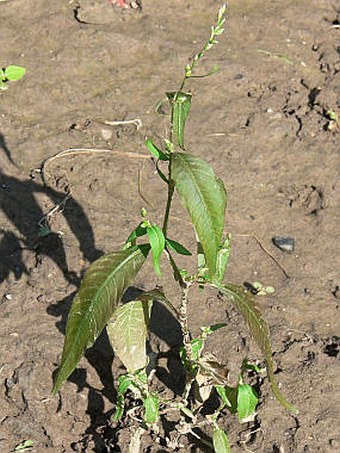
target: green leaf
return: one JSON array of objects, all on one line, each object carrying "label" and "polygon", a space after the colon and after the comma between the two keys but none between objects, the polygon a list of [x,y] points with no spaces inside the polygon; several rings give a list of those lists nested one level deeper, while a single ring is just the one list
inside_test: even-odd
[{"label": "green leaf", "polygon": [[171,165],[171,176],[178,192],[182,203],[189,213],[200,243],[201,243],[210,273],[214,275],[216,271],[216,266],[217,256],[220,245],[223,232],[225,213],[227,201],[227,195],[222,181],[216,177],[211,167],[203,160],[195,156],[185,153],[174,153]]},{"label": "green leaf", "polygon": [[169,161],[169,157],[161,150],[155,145],[151,139],[147,139],[146,142],[146,146],[149,150],[153,156],[154,156],[158,159],[165,161]]},{"label": "green leaf", "polygon": [[220,429],[222,428],[215,427],[213,433],[213,445],[215,453],[231,453],[231,449],[227,435],[224,430]]},{"label": "green leaf", "polygon": [[188,250],[181,244],[176,241],[166,238],[166,244],[169,248],[171,250],[177,252],[177,253],[183,255],[190,256],[193,254]]},{"label": "green leaf", "polygon": [[251,335],[257,344],[265,358],[267,365],[267,372],[274,396],[284,407],[296,415],[299,411],[293,405],[288,402],[280,391],[277,385],[274,374],[274,363],[272,357],[272,352],[269,328],[259,308],[255,302],[254,296],[242,287],[229,284],[227,285],[214,285],[217,289],[231,301],[240,311],[244,319],[248,326]]},{"label": "green leaf", "polygon": [[43,238],[49,236],[51,233],[52,235],[52,230],[47,226],[42,226],[39,228],[38,237]]},{"label": "green leaf", "polygon": [[[204,347],[205,341],[201,338],[195,338],[191,340],[192,354],[192,359],[196,362],[198,362],[202,354]],[[179,351],[179,354],[182,362],[185,367],[190,368],[191,366],[188,360],[187,359],[187,355],[186,350],[184,346],[182,346]]]},{"label": "green leaf", "polygon": [[214,385],[215,388],[218,394],[225,406],[230,407],[232,406],[232,404],[229,399],[228,394],[228,393],[225,386],[221,385]]},{"label": "green leaf", "polygon": [[125,375],[121,375],[118,379],[118,395],[125,395],[125,394],[129,388],[133,383],[133,381],[132,377],[128,374],[123,374]]},{"label": "green leaf", "polygon": [[197,258],[198,272],[198,276],[201,277],[206,280],[209,276],[208,274],[208,270],[205,257],[203,248],[201,243],[200,243],[196,232],[197,250]]},{"label": "green leaf", "polygon": [[124,414],[125,404],[125,397],[122,395],[118,395],[117,400],[116,408],[113,418],[114,421],[118,421],[122,418]]},{"label": "green leaf", "polygon": [[147,232],[149,239],[151,247],[153,263],[154,269],[157,275],[161,276],[160,263],[160,259],[165,247],[165,238],[163,232],[160,227],[156,225],[153,225],[147,228]]},{"label": "green leaf", "polygon": [[142,222],[135,228],[137,229],[133,230],[127,239],[124,245],[123,250],[125,250],[131,247],[136,245],[136,242],[137,238],[142,236],[146,234],[147,233],[147,229],[141,225],[144,223]]},{"label": "green leaf", "polygon": [[146,342],[148,335],[148,328],[153,301],[152,299],[148,301],[135,300],[127,303],[117,308],[107,327],[107,332],[112,346],[115,352],[129,372],[132,373],[147,366],[148,360],[146,349]]},{"label": "green leaf", "polygon": [[255,391],[250,385],[246,384],[239,384],[237,388],[238,389],[237,398],[237,409],[239,420],[242,422],[247,422],[254,418],[256,412],[256,408],[259,400]]},{"label": "green leaf", "polygon": [[129,389],[133,390],[135,387],[132,377],[128,374],[123,374],[125,375],[121,375],[118,379],[118,386],[117,393],[118,393],[116,409],[113,419],[115,421],[119,421],[122,417],[124,413],[125,405],[125,394]]},{"label": "green leaf", "polygon": [[330,109],[328,110],[327,110],[326,114],[329,118],[331,120],[337,122],[339,121],[338,114],[337,116],[336,112],[331,109]]},{"label": "green leaf", "polygon": [[166,94],[171,104],[172,108],[172,123],[174,133],[177,141],[180,148],[184,149],[184,133],[185,125],[191,106],[191,101],[192,95],[188,93],[180,92],[170,92]]},{"label": "green leaf", "polygon": [[229,260],[230,254],[231,249],[230,238],[228,235],[227,237],[224,241],[220,246],[217,254],[216,275],[216,279],[218,283],[222,283],[223,281],[227,265]]},{"label": "green leaf", "polygon": [[8,80],[13,81],[19,80],[20,79],[25,75],[26,71],[27,70],[23,67],[13,65],[9,65],[5,70],[5,76]]},{"label": "green leaf", "polygon": [[32,440],[28,439],[23,442],[15,447],[14,451],[24,451],[24,450],[32,448],[33,446],[34,445]]},{"label": "green leaf", "polygon": [[73,302],[67,322],[63,353],[60,366],[52,393],[56,395],[62,384],[74,370],[86,349],[91,346],[102,331],[112,316],[115,309],[125,290],[133,281],[145,260],[149,249],[149,245],[141,245],[124,251],[111,253],[100,258],[92,264],[86,273],[79,290]]},{"label": "green leaf", "polygon": [[196,338],[192,340],[191,339],[192,352],[192,356],[194,360],[198,361],[202,354],[204,347],[205,344],[204,339],[200,338]]},{"label": "green leaf", "polygon": [[151,396],[146,397],[143,402],[145,410],[144,419],[145,422],[150,424],[155,423],[158,421],[159,417],[159,402],[157,396],[153,395],[149,395]]},{"label": "green leaf", "polygon": [[237,406],[238,408],[237,399],[238,391],[237,387],[232,387],[225,385],[224,388],[226,397],[229,402],[229,405],[227,405],[228,409],[232,414],[236,414],[237,412]]},{"label": "green leaf", "polygon": [[248,359],[249,358],[244,358],[241,367],[241,373],[242,373],[248,370],[258,373],[261,373],[261,369],[255,364],[249,362]]},{"label": "green leaf", "polygon": [[265,286],[265,291],[267,294],[271,294],[275,293],[275,288],[271,286],[267,286],[266,288]]},{"label": "green leaf", "polygon": [[132,375],[128,373],[121,375],[118,379],[118,388],[117,393],[118,393],[116,409],[113,420],[117,421],[121,419],[124,413],[125,405],[125,394],[128,390],[132,392],[135,398],[142,398],[142,391],[139,385],[142,383],[142,386],[147,383],[147,377],[144,369]]},{"label": "green leaf", "polygon": [[174,143],[172,143],[169,139],[165,138],[164,137],[164,142],[167,150],[170,154],[174,152],[174,147],[175,149]]},{"label": "green leaf", "polygon": [[180,410],[184,415],[192,420],[196,419],[195,418],[195,416],[191,410],[187,407],[183,405],[179,405],[179,408]]},{"label": "green leaf", "polygon": [[156,288],[155,289],[145,292],[139,295],[139,300],[146,301],[151,300],[149,299],[155,300],[161,303],[171,311],[178,319],[180,315],[178,311],[171,302],[170,302],[162,291]]},{"label": "green leaf", "polygon": [[147,386],[148,382],[148,377],[145,369],[142,369],[135,373],[134,372],[134,377],[136,377],[136,386],[138,387],[139,384],[142,384],[142,386]]},{"label": "green leaf", "polygon": [[201,327],[202,333],[204,336],[204,337],[211,334],[224,327],[228,325],[225,323],[219,323],[214,325],[209,326],[205,326]]}]

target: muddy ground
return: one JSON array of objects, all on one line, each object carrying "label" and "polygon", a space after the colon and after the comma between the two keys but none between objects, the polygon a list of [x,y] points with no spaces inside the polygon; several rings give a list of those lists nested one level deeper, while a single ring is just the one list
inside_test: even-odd
[{"label": "muddy ground", "polygon": [[[60,361],[67,313],[84,271],[101,254],[120,248],[129,232],[138,224],[140,209],[146,204],[152,221],[160,221],[165,200],[150,159],[123,156],[124,151],[145,154],[144,137],[151,136],[160,142],[166,131],[167,119],[155,113],[155,106],[167,90],[177,90],[186,61],[203,44],[220,3],[213,0],[165,1],[143,0],[142,9],[112,7],[107,1],[8,0],[0,2],[1,67],[16,63],[27,68],[27,75],[0,94],[1,201],[0,226],[0,322],[1,345],[0,368],[0,451],[9,452],[25,440],[32,439],[34,452],[127,452],[129,439],[137,426],[131,422],[119,426],[110,421],[116,402],[115,381],[123,369],[103,334],[56,397],[51,397],[53,375]],[[234,452],[340,452],[340,331],[339,248],[339,126],[329,120],[328,110],[340,114],[340,29],[340,4],[338,0],[262,1],[231,0],[226,33],[201,66],[202,74],[218,63],[220,70],[215,76],[192,81],[193,105],[187,127],[186,144],[188,151],[205,158],[224,181],[230,195],[226,228],[233,238],[233,250],[227,280],[240,284],[258,281],[276,288],[274,295],[257,298],[271,326],[278,381],[287,398],[301,410],[298,416],[289,415],[272,397],[266,377],[259,387],[261,402],[255,422],[241,425],[229,414],[224,420]],[[228,320],[228,327],[218,332],[208,347],[225,366],[234,371],[244,355],[264,363],[237,311],[211,294],[197,293],[190,307],[192,333],[198,333],[199,326]],[[180,342],[178,326],[161,307],[157,307],[152,330],[153,349],[166,352]],[[155,437],[144,434],[142,452],[210,451],[191,436],[176,438],[176,430],[169,429],[170,442],[157,443]],[[181,206],[176,200],[171,221],[171,235],[190,247],[193,235]],[[69,155],[47,161],[43,182],[40,165],[50,157],[68,148],[92,148],[112,151]],[[291,236],[295,241],[294,253],[283,252],[272,244],[273,236]],[[135,287],[150,290],[156,283],[148,266],[138,275]],[[177,358],[170,354],[169,363],[163,361],[158,370],[159,385],[173,385],[166,371]],[[168,296],[178,302],[168,269],[161,282]],[[52,234],[39,238],[39,223],[48,212]],[[129,120],[139,118],[142,124],[106,125],[105,121]],[[71,189],[71,198],[65,202],[61,213],[54,209]]]}]

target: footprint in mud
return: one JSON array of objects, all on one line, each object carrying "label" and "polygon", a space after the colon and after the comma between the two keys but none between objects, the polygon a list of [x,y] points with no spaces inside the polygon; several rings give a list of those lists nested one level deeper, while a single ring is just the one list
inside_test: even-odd
[{"label": "footprint in mud", "polygon": [[302,189],[297,192],[290,200],[290,206],[300,209],[302,208],[307,215],[316,216],[320,211],[324,209],[324,197],[322,189],[312,185],[310,186],[305,185]]},{"label": "footprint in mud", "polygon": [[97,3],[96,2],[80,1],[73,10],[73,14],[74,18],[78,23],[86,25],[104,25],[111,22],[108,19],[108,13],[110,13],[110,9],[121,13],[125,16],[134,11],[138,12],[142,12],[142,4],[141,0],[135,0],[131,1],[123,0],[104,0],[104,1]]},{"label": "footprint in mud", "polygon": [[289,185],[281,186],[278,190],[278,192],[286,197],[288,202],[289,206],[309,216],[313,217],[317,217],[326,207],[325,196],[323,188],[315,185],[310,185],[298,186],[287,184]]}]

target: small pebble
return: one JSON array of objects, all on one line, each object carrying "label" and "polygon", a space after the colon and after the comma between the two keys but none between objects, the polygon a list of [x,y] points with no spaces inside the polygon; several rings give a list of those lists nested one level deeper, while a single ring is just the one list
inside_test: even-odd
[{"label": "small pebble", "polygon": [[294,238],[286,236],[276,236],[272,238],[272,242],[273,242],[275,246],[277,246],[280,250],[285,251],[291,253],[294,251],[295,247],[295,242]]},{"label": "small pebble", "polygon": [[340,299],[340,290],[339,286],[336,286],[336,287],[333,292],[334,297],[338,299]]},{"label": "small pebble", "polygon": [[330,441],[329,442],[332,448],[340,448],[340,439],[334,438],[335,439],[330,439]]},{"label": "small pebble", "polygon": [[102,129],[101,130],[102,137],[105,141],[109,141],[112,138],[113,134],[112,130],[104,128]]}]

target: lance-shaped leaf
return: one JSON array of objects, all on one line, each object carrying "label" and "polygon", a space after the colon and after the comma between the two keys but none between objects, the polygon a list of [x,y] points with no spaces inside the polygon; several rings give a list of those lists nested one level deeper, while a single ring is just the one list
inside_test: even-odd
[{"label": "lance-shaped leaf", "polygon": [[165,238],[162,230],[158,225],[153,225],[147,228],[147,233],[149,238],[152,254],[153,263],[154,269],[157,275],[161,276],[160,263],[160,259],[165,247]]},{"label": "lance-shaped leaf", "polygon": [[229,261],[231,245],[230,244],[230,236],[228,235],[227,237],[220,246],[217,254],[216,275],[216,279],[219,284],[223,282],[224,277],[228,262]]},{"label": "lance-shaped leaf", "polygon": [[146,142],[146,146],[149,150],[153,156],[160,160],[167,161],[169,160],[169,157],[160,149],[155,145],[151,139],[147,139]]},{"label": "lance-shaped leaf", "polygon": [[123,375],[118,378],[118,385],[117,394],[118,392],[117,400],[116,409],[115,413],[113,417],[113,420],[118,421],[122,418],[124,414],[125,404],[125,393],[130,389],[134,389],[134,384],[132,378],[127,374]]},{"label": "lance-shaped leaf", "polygon": [[147,233],[147,229],[141,225],[143,225],[143,222],[141,222],[130,234],[123,247],[123,251],[124,250],[136,245],[136,239],[146,234]]},{"label": "lance-shaped leaf", "polygon": [[232,405],[232,404],[229,398],[227,390],[227,388],[229,387],[218,384],[213,386],[215,387],[215,388],[224,405],[224,406],[231,407]]},{"label": "lance-shaped leaf", "polygon": [[229,284],[227,285],[216,285],[215,287],[233,303],[240,311],[249,328],[252,337],[258,345],[266,360],[268,377],[270,381],[273,393],[278,401],[287,409],[293,413],[297,414],[298,410],[288,402],[280,391],[277,385],[274,374],[274,363],[272,357],[272,351],[270,337],[269,327],[260,310],[256,304],[253,295],[245,290],[244,288],[239,286]]},{"label": "lance-shaped leaf", "polygon": [[166,244],[169,248],[171,250],[177,253],[183,255],[190,256],[193,254],[181,244],[174,240],[167,238],[166,239]]},{"label": "lance-shaped leaf", "polygon": [[172,158],[171,169],[171,176],[178,192],[182,203],[189,213],[200,243],[201,243],[211,276],[215,275],[217,255],[219,249],[223,231],[227,199],[227,195],[222,181],[216,177],[211,167],[203,160],[195,156],[185,153],[174,153]]},{"label": "lance-shaped leaf", "polygon": [[224,430],[218,427],[215,427],[213,433],[213,440],[214,452],[217,453],[231,453],[231,449],[227,435],[224,431]]},{"label": "lance-shaped leaf", "polygon": [[188,93],[180,92],[170,92],[166,93],[169,100],[171,104],[172,110],[172,125],[174,134],[180,148],[184,149],[184,133],[185,125],[191,106],[191,101],[192,95]]},{"label": "lance-shaped leaf", "polygon": [[246,422],[253,421],[255,417],[256,413],[256,408],[259,400],[254,389],[248,384],[239,384],[237,388],[237,411],[240,422],[244,423]]},{"label": "lance-shaped leaf", "polygon": [[53,394],[57,393],[63,383],[74,370],[86,349],[91,346],[102,331],[112,316],[115,309],[126,288],[131,284],[144,262],[149,250],[149,245],[141,245],[120,252],[116,252],[103,256],[93,263],[86,273],[79,290],[73,302],[67,322],[63,353],[61,363],[53,390]]},{"label": "lance-shaped leaf", "polygon": [[179,319],[180,315],[178,311],[174,306],[166,297],[164,293],[160,289],[156,288],[146,292],[145,292],[139,295],[139,299],[143,301],[147,301],[151,299],[156,301],[162,304],[167,308]]},{"label": "lance-shaped leaf", "polygon": [[148,360],[146,349],[146,342],[148,334],[148,328],[153,301],[152,299],[149,300],[133,300],[117,308],[107,327],[107,331],[112,347],[130,374],[138,370],[147,366]]},{"label": "lance-shaped leaf", "polygon": [[159,418],[159,401],[157,396],[155,395],[149,395],[143,400],[143,404],[145,409],[144,417],[144,421],[151,424],[157,422]]}]

